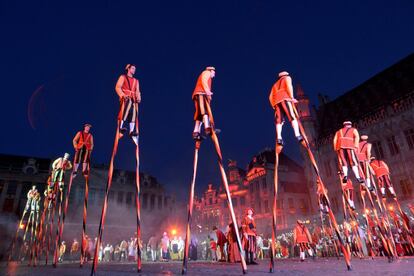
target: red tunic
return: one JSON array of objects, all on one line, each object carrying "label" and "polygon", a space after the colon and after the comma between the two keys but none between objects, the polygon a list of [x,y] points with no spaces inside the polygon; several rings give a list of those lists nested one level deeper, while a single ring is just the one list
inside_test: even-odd
[{"label": "red tunic", "polygon": [[252,219],[247,216],[247,215],[243,218],[242,223],[243,234],[244,233],[246,233],[248,235],[256,236],[256,224],[254,218]]},{"label": "red tunic", "polygon": [[373,169],[375,174],[378,178],[385,175],[389,175],[390,173],[388,167],[384,161],[380,160],[373,160],[370,165],[371,165],[372,169]]},{"label": "red tunic", "polygon": [[298,243],[311,243],[312,240],[311,235],[309,231],[305,225],[301,225],[297,224],[294,229],[295,242]]},{"label": "red tunic", "polygon": [[223,246],[227,243],[227,239],[223,232],[219,230],[216,230],[217,241],[217,245],[222,246]]},{"label": "red tunic", "polygon": [[289,89],[287,81],[286,81],[289,76],[283,76],[274,84],[272,88],[270,93],[269,100],[273,108],[276,104],[277,104],[283,101],[288,100],[292,100],[292,99],[289,93]]},{"label": "red tunic", "polygon": [[92,144],[91,142],[92,138],[92,134],[90,133],[86,133],[82,131],[79,131],[77,135],[79,134],[79,140],[77,141],[76,148],[77,149],[79,150],[80,149],[84,146],[85,146],[87,150],[91,150],[92,148]]},{"label": "red tunic", "polygon": [[337,149],[355,149],[354,132],[355,128],[351,127],[343,127],[343,128],[337,131]]},{"label": "red tunic", "polygon": [[358,152],[358,160],[361,162],[369,161],[368,158],[368,145],[370,145],[371,144],[366,141],[363,141],[359,143]]},{"label": "red tunic", "polygon": [[121,88],[125,95],[132,98],[136,98],[137,97],[136,92],[138,81],[136,78],[127,76],[128,75],[122,75],[124,79],[124,80],[123,84]]},{"label": "red tunic", "polygon": [[[194,96],[200,94],[206,94],[206,92],[204,88],[202,80],[202,75],[208,70],[204,70],[199,76],[197,80],[196,85],[193,92],[192,97],[193,100],[194,98]],[[208,80],[208,88],[211,92],[212,82],[211,74]]]}]

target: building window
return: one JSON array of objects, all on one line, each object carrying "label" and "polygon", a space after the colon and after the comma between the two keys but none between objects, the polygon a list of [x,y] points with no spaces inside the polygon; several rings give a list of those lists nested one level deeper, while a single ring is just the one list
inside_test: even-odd
[{"label": "building window", "polygon": [[256,183],[256,189],[258,193],[260,190],[260,183],[258,180]]},{"label": "building window", "polygon": [[0,196],[2,194],[5,184],[3,180],[0,180]]},{"label": "building window", "polygon": [[290,209],[293,209],[294,207],[293,199],[292,198],[288,198],[288,205]]},{"label": "building window", "polygon": [[209,205],[212,205],[213,203],[212,198],[209,198]]},{"label": "building window", "polygon": [[241,197],[240,200],[240,204],[241,206],[245,206],[245,197]]},{"label": "building window", "polygon": [[151,195],[150,200],[150,210],[153,210],[155,207],[155,195]]},{"label": "building window", "polygon": [[94,205],[96,192],[96,189],[93,188],[89,190],[88,199],[88,205]]},{"label": "building window", "polygon": [[117,200],[118,203],[122,203],[123,201],[124,192],[123,191],[119,191],[118,193]]},{"label": "building window", "polygon": [[264,203],[264,212],[267,213],[269,212],[269,204],[268,200],[265,200]]},{"label": "building window", "polygon": [[382,146],[381,141],[373,141],[372,146],[373,149],[375,154],[376,159],[384,159],[385,155],[384,156],[384,151]]},{"label": "building window", "polygon": [[393,135],[389,137],[388,136],[387,141],[391,156],[393,156],[399,153],[399,151],[400,151],[398,146],[396,142],[395,136]]},{"label": "building window", "polygon": [[277,200],[277,209],[283,209],[283,199],[279,199],[281,200]]},{"label": "building window", "polygon": [[257,213],[261,213],[261,201],[258,202]]},{"label": "building window", "polygon": [[262,189],[265,191],[267,191],[267,185],[266,178],[263,178],[262,181]]},{"label": "building window", "polygon": [[300,205],[299,207],[303,213],[307,213],[306,212],[308,208],[307,205],[306,200],[302,198],[301,200],[300,198]]},{"label": "building window", "polygon": [[227,203],[225,199],[223,202],[223,208],[227,208]]},{"label": "building window", "polygon": [[409,130],[405,130],[404,133],[409,149],[412,150],[414,149],[414,129],[407,129]]},{"label": "building window", "polygon": [[143,194],[143,201],[142,205],[143,209],[147,209],[148,203],[148,194]]},{"label": "building window", "polygon": [[237,207],[237,198],[232,198],[232,201],[233,207]]},{"label": "building window", "polygon": [[115,197],[115,193],[113,190],[109,192],[109,200],[111,200],[112,201]]},{"label": "building window", "polygon": [[332,176],[332,170],[330,165],[330,161],[325,161],[324,164],[326,175],[328,177]]},{"label": "building window", "polygon": [[157,206],[158,204],[158,209],[161,210],[162,208],[162,200],[163,202],[162,197],[160,194],[158,197]]},{"label": "building window", "polygon": [[126,203],[127,205],[131,205],[132,203],[132,198],[133,194],[132,192],[128,192],[126,195]]},{"label": "building window", "polygon": [[403,193],[404,197],[408,197],[411,196],[412,192],[412,191],[409,181],[406,179],[402,179],[404,180],[400,180],[400,185],[402,193]]},{"label": "building window", "polygon": [[164,197],[164,208],[166,208],[168,204],[168,197]]},{"label": "building window", "polygon": [[283,224],[282,220],[282,216],[278,215],[277,218],[277,225],[281,226]]},{"label": "building window", "polygon": [[253,193],[254,191],[254,183],[250,183],[250,193]]},{"label": "building window", "polygon": [[16,181],[11,181],[8,183],[7,194],[8,195],[14,195],[16,194],[18,182]]}]

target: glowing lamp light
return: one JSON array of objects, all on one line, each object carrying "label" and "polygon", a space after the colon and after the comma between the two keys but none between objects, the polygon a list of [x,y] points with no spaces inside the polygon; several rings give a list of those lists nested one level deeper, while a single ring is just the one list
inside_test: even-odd
[{"label": "glowing lamp light", "polygon": [[393,206],[391,204],[389,207],[390,212],[391,211],[393,211]]},{"label": "glowing lamp light", "polygon": [[369,209],[365,209],[365,213],[368,214],[369,214],[370,210],[369,212]]},{"label": "glowing lamp light", "polygon": [[171,232],[172,235],[176,235],[177,234],[177,230],[176,229],[172,229]]},{"label": "glowing lamp light", "polygon": [[19,226],[20,229],[24,229],[25,228],[25,224],[23,223],[22,222]]}]

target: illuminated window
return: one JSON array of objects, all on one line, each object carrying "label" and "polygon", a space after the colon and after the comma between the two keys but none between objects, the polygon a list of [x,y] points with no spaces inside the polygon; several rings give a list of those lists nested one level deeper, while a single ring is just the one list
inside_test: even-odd
[{"label": "illuminated window", "polygon": [[391,155],[393,156],[399,153],[399,151],[400,151],[395,139],[395,136],[393,135],[387,138],[387,142],[390,152]]},{"label": "illuminated window", "polygon": [[404,133],[409,149],[412,150],[414,149],[414,129],[407,129],[409,130],[405,130]]},{"label": "illuminated window", "polygon": [[375,154],[376,159],[384,159],[385,155],[384,156],[384,151],[382,146],[381,141],[373,141],[372,146],[373,149]]}]

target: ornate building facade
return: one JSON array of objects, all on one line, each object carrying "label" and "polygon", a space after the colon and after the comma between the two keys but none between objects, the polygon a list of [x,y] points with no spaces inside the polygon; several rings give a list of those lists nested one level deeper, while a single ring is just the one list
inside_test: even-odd
[{"label": "ornate building facade", "polygon": [[[409,56],[336,99],[331,101],[325,96],[320,95],[320,106],[314,109],[310,107],[308,98],[300,87],[296,89],[299,102],[298,108],[302,116],[303,123],[313,147],[324,182],[327,187],[333,208],[336,214],[342,213],[342,194],[337,173],[338,169],[337,158],[332,145],[333,136],[336,130],[341,129],[343,121],[350,120],[358,130],[360,134],[367,134],[371,143],[373,144],[372,155],[385,161],[390,167],[392,181],[401,203],[412,201],[414,197],[414,174],[412,167],[414,159],[414,54]],[[310,191],[315,192],[315,187],[313,171],[308,162],[305,162],[307,182]],[[360,199],[358,183],[354,180],[354,186],[356,193],[356,198]],[[357,200],[357,208],[361,208],[362,202]],[[313,201],[314,209],[318,205]],[[303,157],[307,159],[305,152]]]},{"label": "ornate building facade", "polygon": [[[274,169],[275,155],[274,150],[266,149],[255,156],[245,170],[239,168],[236,161],[230,161],[228,165],[228,172],[227,172],[233,205],[238,222],[240,222],[244,215],[247,208],[251,206],[254,210],[257,226],[259,232],[267,236],[271,234],[272,211],[274,184]],[[300,218],[307,218],[310,213],[310,201],[305,178],[302,167],[282,153],[280,156],[279,169],[279,185],[277,207],[277,227],[281,230],[291,229],[292,225]],[[212,227],[216,226],[224,229],[231,221],[228,209],[226,195],[223,188],[215,189],[212,184],[209,184],[207,189],[200,198],[197,199],[195,205],[195,224],[206,232],[211,231]]]}]

